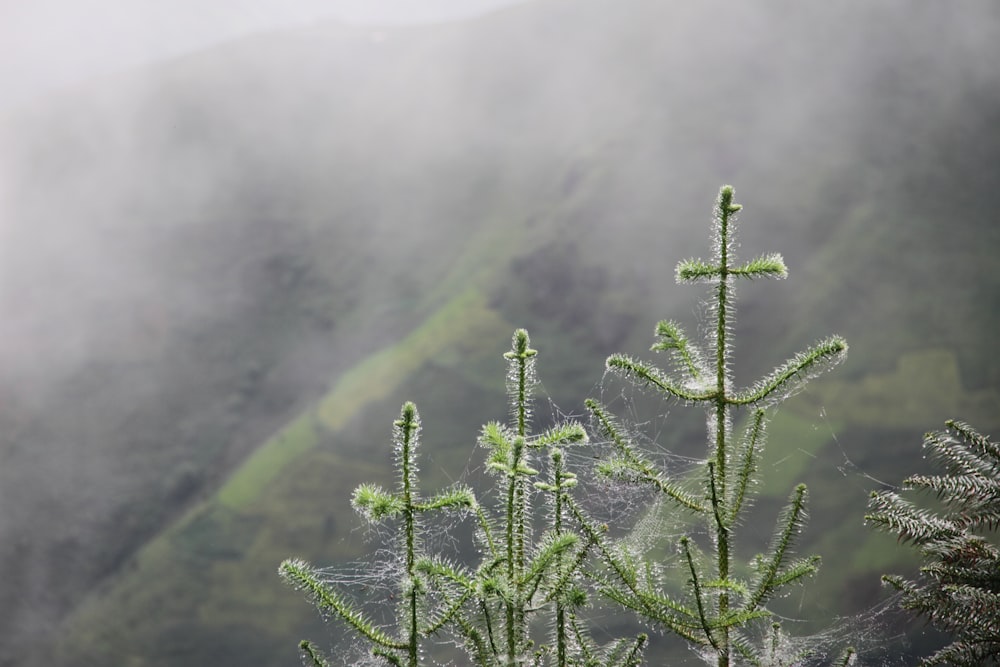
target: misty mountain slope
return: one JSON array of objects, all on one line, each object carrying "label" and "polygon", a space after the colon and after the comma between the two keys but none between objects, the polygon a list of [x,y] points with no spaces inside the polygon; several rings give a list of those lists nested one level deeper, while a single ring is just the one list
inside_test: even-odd
[{"label": "misty mountain slope", "polygon": [[[722,181],[737,185],[745,252],[783,251],[793,279],[742,291],[738,377],[750,378],[821,335],[839,330],[852,344],[851,360],[831,378],[849,396],[866,386],[899,390],[895,341],[933,370],[919,373],[922,396],[955,358],[965,402],[941,401],[948,410],[989,401],[998,376],[990,348],[997,309],[967,305],[995,301],[993,218],[983,215],[979,196],[997,182],[996,99],[997,15],[993,5],[969,3],[966,16],[934,5],[891,2],[758,8],[592,0],[535,2],[473,22],[416,29],[360,30],[330,25],[249,39],[51,99],[2,124],[4,372],[2,497],[4,566],[20,574],[3,587],[5,644],[13,656],[103,579],[105,583],[68,622],[68,663],[114,664],[125,654],[144,664],[213,664],[264,655],[289,664],[311,609],[270,576],[290,549],[323,563],[347,557],[337,542],[355,526],[345,500],[354,484],[379,474],[358,455],[382,441],[402,399],[417,398],[429,429],[446,428],[457,453],[427,441],[451,477],[462,472],[477,427],[504,410],[499,356],[512,326],[527,326],[543,353],[542,379],[559,406],[570,412],[600,383],[602,359],[614,350],[643,353],[656,319],[670,316],[692,324],[700,292],[672,284],[677,259],[703,254],[710,203]],[[376,371],[368,400],[346,403],[332,433],[309,422],[318,401],[379,350],[393,350],[434,315],[451,312],[457,323],[489,312],[496,329],[436,353],[408,353],[390,384]],[[816,387],[816,394],[852,458],[878,450],[880,471],[898,479],[899,452],[912,452],[928,424],[903,425],[911,413],[884,401],[891,432],[871,432],[869,422],[840,412],[854,405]],[[834,441],[807,437],[824,466],[798,465],[821,484],[842,461]],[[274,477],[257,477],[253,467],[268,469],[276,431],[300,444]],[[672,409],[663,444],[696,449],[699,425],[676,427]],[[809,533],[834,534],[845,516],[861,516],[838,506],[833,513],[816,509]],[[790,435],[817,428],[817,404],[807,402],[784,426]],[[827,567],[860,578],[855,563]],[[927,268],[946,269],[939,281],[926,281]],[[474,310],[455,299],[472,288]],[[238,586],[269,579],[258,594]],[[250,511],[226,498],[258,502]],[[906,224],[905,245],[893,229]]]},{"label": "misty mountain slope", "polygon": [[[304,143],[254,137],[277,122],[305,131],[280,101],[297,98],[298,88],[269,98],[278,106],[248,115],[223,103],[235,92],[205,97],[228,71],[182,62],[157,75],[155,84],[139,78],[98,94],[55,101],[33,117],[12,119],[4,136],[7,216],[4,245],[5,377],[12,379],[4,405],[6,462],[0,474],[4,510],[4,561],[16,575],[6,587],[3,623],[20,640],[45,629],[92,585],[109,574],[176,512],[218,485],[232,466],[323,391],[327,382],[362,356],[414,328],[414,319],[454,293],[443,278],[483,218],[474,207],[489,201],[497,184],[444,162],[438,175],[422,148],[429,176],[454,186],[453,197],[437,186],[404,183],[416,169],[354,163],[337,145],[295,154]],[[325,104],[306,105],[315,126],[339,126]],[[357,142],[356,163],[375,130],[343,132]],[[455,279],[463,282],[487,263],[477,260]],[[413,212],[443,219],[441,226],[413,219]],[[309,159],[336,161],[337,173]],[[354,110],[352,129],[370,118]],[[315,85],[337,89],[317,72]],[[325,43],[342,46],[335,33]]]},{"label": "misty mountain slope", "polygon": [[[204,503],[140,551],[130,573],[120,578],[111,589],[81,608],[65,645],[63,662],[103,664],[127,659],[152,664],[200,663],[225,657],[227,661],[253,660],[261,655],[279,655],[281,645],[293,628],[315,625],[312,612],[274,576],[274,564],[288,550],[330,563],[358,558],[359,537],[353,529],[357,522],[344,496],[362,479],[389,484],[391,449],[385,444],[391,420],[376,419],[393,405],[396,393],[404,389],[424,397],[427,438],[450,472],[428,465],[424,477],[440,485],[461,472],[447,456],[458,447],[463,462],[469,456],[470,440],[447,436],[463,426],[474,431],[477,419],[491,402],[503,411],[503,391],[487,392],[470,383],[445,349],[468,335],[502,344],[495,334],[510,327],[489,319],[488,312],[470,306],[468,298],[459,299],[460,314],[446,309],[397,345],[374,355],[343,376],[330,395],[264,445],[221,489],[218,497]],[[102,621],[126,608],[138,619],[157,616],[157,623],[107,624]],[[422,369],[418,377],[437,376],[430,387],[415,386],[409,376]],[[456,404],[472,413],[455,421],[450,413]],[[242,596],[230,594],[248,580],[255,582]],[[452,324],[453,334],[443,335],[442,318]],[[213,636],[211,652],[204,652],[204,640]],[[245,640],[248,632],[256,635],[252,643]],[[302,494],[304,487],[320,493]]]}]

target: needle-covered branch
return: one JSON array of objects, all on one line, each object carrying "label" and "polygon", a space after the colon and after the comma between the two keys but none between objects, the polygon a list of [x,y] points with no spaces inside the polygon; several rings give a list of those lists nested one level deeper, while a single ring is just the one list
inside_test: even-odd
[{"label": "needle-covered branch", "polygon": [[311,663],[313,667],[331,667],[330,663],[319,653],[314,645],[310,641],[302,640],[299,645],[304,657]]},{"label": "needle-covered branch", "polygon": [[780,365],[773,372],[752,388],[738,393],[730,401],[735,405],[768,404],[777,402],[791,396],[807,381],[845,358],[848,347],[846,341],[837,335],[824,340]]},{"label": "needle-covered branch", "polygon": [[800,534],[805,522],[805,509],[807,490],[805,485],[799,484],[793,492],[787,505],[779,516],[778,529],[770,545],[768,554],[762,559],[757,579],[752,592],[744,606],[745,610],[755,610],[767,601],[783,586],[815,573],[819,564],[819,558],[815,556],[796,563],[786,569],[785,561],[797,536]]},{"label": "needle-covered branch", "polygon": [[754,413],[743,439],[737,455],[738,466],[733,481],[726,486],[732,490],[732,498],[729,502],[729,509],[728,524],[733,525],[743,509],[745,501],[758,471],[758,464],[762,454],[766,431],[765,411],[759,408]]},{"label": "needle-covered branch", "polygon": [[[967,424],[950,420],[945,430],[927,434],[923,442],[930,459],[945,469],[944,475],[917,475],[906,479],[901,493],[885,491],[873,493],[866,521],[875,528],[896,534],[901,541],[911,543],[919,549],[924,562],[917,579],[910,580],[894,575],[883,575],[884,582],[902,593],[901,606],[926,618],[934,626],[952,635],[954,641],[921,662],[923,666],[945,664],[969,667],[994,663],[1000,652],[1000,549],[996,545],[996,532],[1000,519],[1000,448]],[[923,495],[924,506],[902,496],[915,493]]]},{"label": "needle-covered branch", "polygon": [[764,278],[773,278],[782,279],[787,277],[788,271],[781,254],[773,253],[758,257],[740,266],[729,269],[729,274],[735,276],[749,279]]},{"label": "needle-covered branch", "polygon": [[623,354],[613,354],[606,360],[606,366],[608,370],[623,377],[640,387],[651,387],[670,397],[690,402],[696,402],[709,400],[715,397],[717,393],[714,388],[708,389],[700,387],[696,389],[689,389],[677,383],[658,368],[652,364],[640,361]]},{"label": "needle-covered branch", "polygon": [[664,320],[658,323],[656,329],[656,335],[659,341],[651,346],[650,351],[662,351],[669,352],[679,371],[685,374],[693,380],[699,380],[703,374],[707,374],[704,357],[700,349],[690,341],[676,322]]},{"label": "needle-covered branch", "polygon": [[334,612],[355,630],[377,646],[394,649],[405,649],[407,644],[393,638],[377,627],[375,623],[362,612],[351,605],[331,587],[321,581],[314,570],[305,562],[297,559],[287,559],[280,565],[279,572],[285,580],[295,588],[304,591],[310,595],[317,607],[324,611]]}]

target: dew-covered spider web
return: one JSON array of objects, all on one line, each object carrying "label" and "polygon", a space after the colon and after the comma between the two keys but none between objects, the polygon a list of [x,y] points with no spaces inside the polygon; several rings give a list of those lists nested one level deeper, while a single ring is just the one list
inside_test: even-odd
[{"label": "dew-covered spider web", "polygon": [[[883,590],[877,600],[849,614],[819,618],[799,614],[811,592],[808,580],[774,605],[775,620],[782,625],[777,635],[769,622],[753,629],[745,638],[769,656],[766,665],[804,666],[834,664],[849,645],[858,651],[850,664],[892,667],[916,662],[910,639],[903,631],[913,620],[898,608],[899,596]],[[578,420],[588,423],[590,445],[568,451],[566,456],[580,475],[588,512],[596,520],[607,524],[627,549],[652,561],[652,571],[663,578],[663,590],[675,592],[685,583],[677,543],[686,534],[706,548],[712,539],[704,524],[642,487],[594,478],[594,462],[614,449],[582,412],[566,411],[550,402],[549,411],[551,421]],[[706,460],[706,418],[703,410],[674,402],[669,404],[607,374],[595,386],[592,393],[617,418],[616,424],[644,455],[688,491],[696,493],[704,487]],[[854,461],[824,408],[819,409],[811,427],[825,432],[827,442],[823,458],[802,451],[822,467],[818,473],[836,479],[841,487],[865,499],[872,488],[895,488]],[[715,664],[715,657],[701,654],[676,637],[638,621],[643,630],[653,630],[653,638],[645,664]],[[631,613],[602,606],[595,621],[620,630],[622,616]],[[738,529],[746,534],[763,530],[769,538],[774,525],[739,524]],[[866,585],[880,589],[877,577]],[[823,544],[822,539],[813,539],[808,545]],[[859,512],[856,519],[860,525],[863,514]],[[865,585],[850,581],[845,585]],[[851,545],[842,545],[849,553]]]},{"label": "dew-covered spider web", "polygon": [[[602,436],[583,408],[567,409],[543,398],[536,402],[533,431],[540,432],[552,424],[577,421],[588,427],[589,443],[564,448],[565,461],[581,482],[573,492],[592,522],[605,528],[620,548],[649,562],[648,575],[659,579],[663,591],[682,596],[686,580],[677,543],[685,534],[707,551],[713,538],[703,521],[665,501],[648,488],[604,479],[594,473],[595,462],[613,453],[614,445]],[[832,614],[819,618],[804,611],[812,591],[809,580],[769,607],[782,627],[776,635],[769,621],[749,628],[744,638],[767,658],[761,665],[790,667],[834,664],[846,646],[856,647],[858,655],[851,664],[890,667],[916,663],[913,654],[906,653],[908,638],[900,631],[912,620],[897,610],[897,599],[886,592],[859,611],[843,616]],[[652,462],[692,494],[703,493],[706,464],[706,418],[701,409],[676,403],[666,403],[606,374],[591,392],[613,416],[625,436]],[[363,561],[318,570],[322,579],[342,593],[386,631],[398,635],[397,621],[402,611],[401,582],[403,567],[397,527],[388,522],[361,527],[373,549]],[[644,665],[686,665],[715,664],[715,656],[701,653],[676,636],[591,593],[589,606],[581,616],[598,642],[647,632],[651,638]],[[892,488],[855,461],[833,421],[820,408],[811,427],[824,431],[829,442],[823,457],[811,455],[825,476],[835,477],[847,492],[864,494],[872,488]],[[436,512],[421,532],[421,551],[468,565],[482,558],[483,546],[476,541],[472,520]],[[497,513],[502,503],[495,481],[484,473],[485,450],[471,444],[464,470],[456,482],[472,486],[481,504]],[[445,632],[428,639],[424,664],[465,665],[469,659]],[[344,634],[337,641],[337,664],[387,664],[371,656],[366,646]],[[769,538],[774,524],[757,525],[754,515],[738,525],[738,536],[751,538],[761,531]],[[536,512],[546,512],[546,501],[537,491],[531,502]],[[535,455],[541,478],[547,475],[545,456]],[[773,508],[762,501],[761,513],[773,515]],[[538,520],[531,538],[543,530],[544,520]],[[852,545],[836,545],[849,554]],[[544,639],[547,628],[540,627],[538,635]],[[737,558],[748,559],[753,555],[741,552]],[[823,551],[824,560],[838,557]],[[544,386],[538,385],[539,395],[545,396]],[[821,538],[802,550],[809,551]],[[734,659],[733,665],[749,663]],[[878,588],[877,580],[866,584]]]}]

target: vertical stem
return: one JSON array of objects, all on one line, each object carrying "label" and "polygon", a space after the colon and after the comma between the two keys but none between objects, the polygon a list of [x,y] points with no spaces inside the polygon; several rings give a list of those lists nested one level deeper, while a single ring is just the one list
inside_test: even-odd
[{"label": "vertical stem", "polygon": [[417,667],[418,663],[418,638],[417,605],[417,587],[411,576],[411,588],[409,597],[410,609],[410,628],[408,642],[408,658],[410,667]]},{"label": "vertical stem", "polygon": [[[515,506],[517,494],[516,489],[517,482],[516,473],[511,472],[509,481],[507,499],[506,552],[507,562],[507,575],[508,581],[512,587],[516,580],[515,553],[515,523],[516,517]],[[508,663],[513,665],[516,653],[515,608],[516,601],[509,598],[506,604],[506,619]],[[513,463],[515,471],[519,462],[516,448]]]},{"label": "vertical stem", "polygon": [[531,359],[538,353],[531,348],[527,331],[518,328],[514,335],[511,350],[504,355],[513,365],[508,377],[508,389],[513,401],[513,411],[517,424],[517,434],[512,445],[510,475],[507,497],[506,549],[508,582],[512,588],[506,606],[507,634],[507,657],[510,665],[516,664],[518,654],[526,639],[524,585],[527,502],[524,465],[527,432],[529,427],[531,379]]},{"label": "vertical stem", "polygon": [[412,420],[412,414],[407,413],[402,427],[403,431],[402,472],[403,484],[403,492],[406,539],[406,567],[409,587],[408,596],[409,610],[408,655],[408,666],[417,667],[418,659],[417,588],[415,580],[415,509],[412,497],[411,442],[411,437],[416,427]]},{"label": "vertical stem", "polygon": [[523,640],[524,611],[523,607],[525,602],[522,598],[522,583],[525,561],[525,525],[526,515],[524,482],[519,478],[525,451],[525,438],[527,434],[528,406],[528,368],[530,351],[528,345],[527,332],[519,340],[519,348],[517,358],[518,383],[517,390],[517,438],[514,445],[514,469],[511,486],[513,493],[509,500],[513,512],[514,536],[514,550],[512,561],[512,582],[515,586],[515,603],[508,615],[510,626],[508,633],[510,665],[514,665],[517,653]]},{"label": "vertical stem", "polygon": [[512,462],[507,498],[507,524],[506,528],[507,554],[507,575],[511,588],[511,598],[506,605],[508,656],[509,664],[514,665],[524,639],[524,617],[523,580],[525,565],[525,493],[522,469],[525,450],[525,443],[523,437],[516,437],[512,449]]},{"label": "vertical stem", "polygon": [[527,408],[526,385],[526,360],[522,358],[519,361],[519,370],[518,387],[519,391],[518,410],[518,435],[522,437],[526,436],[526,424],[527,420],[526,413]]},{"label": "vertical stem", "polygon": [[[727,346],[727,319],[729,299],[728,229],[732,200],[732,189],[725,188],[720,192],[719,203],[720,230],[719,235],[719,281],[717,297],[716,362],[717,387],[715,401],[715,417],[716,433],[714,470],[710,467],[711,483],[714,489],[713,500],[715,507],[718,559],[718,577],[720,582],[728,581],[730,565],[728,528],[719,519],[726,513],[719,511],[718,503],[725,503],[726,490],[727,458],[726,454],[728,398],[726,394],[728,353]],[[729,667],[729,638],[728,627],[722,626],[720,632],[718,667]],[[725,616],[729,609],[729,599],[725,589],[721,589],[718,602],[719,617]]]},{"label": "vertical stem", "polygon": [[[563,477],[562,454],[557,448],[552,454],[554,484],[555,488],[554,517],[554,532],[558,537],[562,532],[562,521],[561,517],[563,501],[562,490]],[[566,664],[567,643],[565,611],[562,600],[557,597],[556,604],[557,666],[562,667]],[[561,564],[562,558],[560,554],[558,561],[559,565],[557,570],[561,576],[562,568]]]}]

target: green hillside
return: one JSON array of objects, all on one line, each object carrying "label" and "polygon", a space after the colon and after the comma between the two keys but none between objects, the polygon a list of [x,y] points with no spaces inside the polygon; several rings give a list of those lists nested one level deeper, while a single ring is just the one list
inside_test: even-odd
[{"label": "green hillside", "polygon": [[[41,650],[57,665],[297,664],[296,640],[328,637],[309,605],[277,579],[277,562],[294,555],[331,566],[362,557],[368,547],[346,501],[357,482],[386,480],[390,423],[405,399],[417,402],[425,425],[423,475],[430,487],[477,475],[481,462],[473,444],[480,425],[505,413],[502,354],[514,326],[530,329],[550,412],[581,413],[583,398],[620,392],[603,374],[603,358],[615,350],[645,356],[656,320],[670,316],[693,331],[702,293],[673,284],[676,261],[703,254],[711,201],[720,184],[732,182],[743,205],[741,253],[783,252],[791,279],[742,290],[737,328],[737,380],[755,377],[822,335],[840,332],[852,346],[848,363],[786,404],[773,423],[761,511],[767,516],[798,480],[810,484],[813,506],[804,546],[823,555],[824,567],[807,601],[787,600],[790,615],[822,621],[872,605],[883,597],[877,574],[906,566],[893,541],[861,526],[868,491],[920,468],[920,435],[955,416],[988,433],[1000,427],[1000,363],[992,352],[1000,307],[1000,228],[992,199],[1000,179],[1000,12],[991,2],[969,2],[960,13],[929,2],[772,3],[756,8],[712,1],[685,6],[653,0],[537,0],[480,19],[447,25],[374,30],[330,24],[246,39],[56,95],[0,119],[4,233],[0,301],[8,338],[0,357],[8,382],[0,390],[0,562],[9,574],[0,590],[0,664],[33,664]],[[665,447],[688,455],[701,451],[702,417],[639,402],[635,410]]]}]

